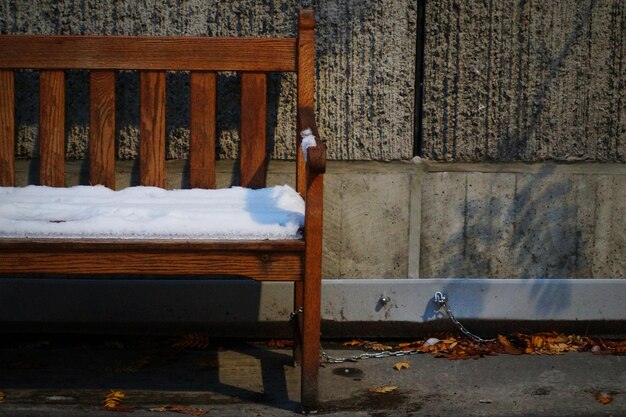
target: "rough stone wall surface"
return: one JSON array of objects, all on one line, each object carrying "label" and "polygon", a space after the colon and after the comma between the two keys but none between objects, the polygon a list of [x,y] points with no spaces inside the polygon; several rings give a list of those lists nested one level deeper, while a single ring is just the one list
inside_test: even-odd
[{"label": "rough stone wall surface", "polygon": [[[316,12],[317,90],[317,110],[320,133],[327,141],[330,159],[357,160],[361,159],[388,160],[406,159],[412,157],[416,14],[415,2],[409,0],[287,1],[128,0],[116,1],[70,0],[60,2],[53,0],[31,1],[0,1],[0,33],[57,34],[243,36],[295,36],[298,9],[312,6]],[[295,76],[272,74],[268,84],[268,135],[273,157],[281,159],[294,158],[295,100]],[[188,73],[168,73],[167,88],[167,158],[186,158],[188,149],[188,100],[189,88]],[[117,98],[118,156],[123,159],[136,158],[138,151],[138,75],[126,72],[117,76]],[[87,76],[85,72],[70,72],[67,76],[67,158],[84,158],[87,148],[88,116]],[[238,153],[239,83],[237,74],[225,73],[218,78],[218,106],[219,156],[225,159],[235,159]],[[17,154],[22,157],[37,156],[37,74],[30,72],[20,72],[16,81],[16,94],[18,131]]]},{"label": "rough stone wall surface", "polygon": [[488,0],[480,1],[440,0],[427,2],[426,13],[424,60],[424,84],[423,151],[426,158],[443,161],[520,161],[560,160],[626,161],[626,3],[622,0],[597,0],[553,1],[537,0],[503,1]]}]

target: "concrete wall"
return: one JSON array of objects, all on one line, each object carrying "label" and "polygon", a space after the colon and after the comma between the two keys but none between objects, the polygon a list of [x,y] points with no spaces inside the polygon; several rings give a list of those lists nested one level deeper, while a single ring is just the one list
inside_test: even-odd
[{"label": "concrete wall", "polygon": [[[625,252],[624,164],[423,164],[419,166],[408,162],[339,162],[330,165],[326,183],[324,275],[331,278],[481,277],[626,277]],[[427,2],[424,80],[424,152],[427,159],[448,161],[569,160],[624,161],[626,150],[626,67],[625,63],[626,7],[621,0],[590,0],[575,2],[466,2],[444,0]],[[239,2],[189,0],[96,2],[87,0],[0,2],[0,33],[227,35],[292,36],[298,8],[313,6],[317,14],[317,105],[321,133],[327,141],[330,159],[409,160],[412,155],[417,2],[406,0]],[[275,143],[274,158],[293,158],[293,77],[274,75],[270,78],[270,140]],[[136,157],[138,145],[138,74],[118,74],[118,154],[123,160]],[[168,74],[168,158],[186,157],[188,142],[187,74]],[[74,71],[68,74],[68,158],[83,158],[87,145],[87,74]],[[37,147],[37,75],[26,72],[17,77],[18,155],[29,158]],[[219,77],[220,156],[228,160],[237,157],[238,78],[228,72]],[[280,163],[271,165],[272,182],[292,182],[292,169]],[[171,161],[170,187],[184,184],[183,161]],[[137,173],[132,161],[120,165],[120,187]],[[78,162],[67,183],[85,182],[83,162]],[[221,184],[230,185],[231,167],[226,161],[221,170]],[[37,178],[25,168],[21,178]]]},{"label": "concrete wall", "polygon": [[488,1],[437,0],[426,3],[424,86],[425,93],[423,126],[424,156],[430,159],[448,161],[539,161],[549,159],[563,160],[626,161],[626,3],[622,0],[546,1],[542,0]]},{"label": "concrete wall", "polygon": [[[539,1],[527,0],[517,2],[440,0],[426,2],[424,51],[423,156],[434,161],[522,161],[561,160],[626,161],[626,5],[620,0]],[[317,95],[320,130],[328,144],[330,158],[344,160],[406,160],[413,156],[417,15],[417,2],[410,0],[334,0],[240,1],[168,0],[99,2],[90,0],[38,1],[21,0],[0,2],[0,33],[195,35],[224,36],[234,35],[293,36],[298,8],[314,7],[317,14]],[[294,77],[273,75],[270,80],[270,140],[275,143],[274,158],[293,158]],[[168,158],[186,157],[188,147],[188,76],[172,74],[168,78]],[[118,80],[119,157],[135,158],[138,146],[138,87],[136,74],[123,73]],[[235,74],[222,74],[219,80],[219,155],[228,160],[237,156],[238,94],[239,82]],[[68,74],[68,158],[84,157],[87,114],[86,73]],[[19,139],[17,147],[18,155],[29,157],[37,147],[37,102],[27,98],[35,91],[37,76],[23,73],[18,78]]]},{"label": "concrete wall", "polygon": [[626,168],[623,164],[561,165],[547,163],[530,165],[518,164],[449,164],[431,165],[423,180],[422,197],[420,267],[420,277],[556,278],[626,278]]},{"label": "concrete wall", "polygon": [[[626,278],[626,164],[558,164],[552,163],[530,164],[450,164],[421,161],[417,164],[410,162],[330,162],[325,179],[323,274],[325,278],[479,278]],[[270,184],[294,184],[294,162],[271,162],[268,180]],[[167,165],[167,188],[177,188],[188,185],[186,162],[170,161]],[[137,183],[138,169],[136,161],[125,161],[117,165],[117,189]],[[66,185],[86,183],[88,168],[86,163],[77,160],[66,165]],[[218,163],[218,186],[225,187],[236,181],[231,160]],[[37,160],[18,162],[18,185],[25,185],[29,178],[36,178]]]},{"label": "concrete wall", "polygon": [[[0,1],[0,33],[238,36],[295,36],[298,9],[312,6],[316,10],[317,90],[317,107],[320,133],[327,140],[330,159],[365,159],[394,160],[412,158],[416,15],[415,2],[411,0],[305,1],[225,1],[189,0],[114,1],[71,0],[60,2],[54,0],[30,1]],[[276,144],[272,156],[279,158],[294,158],[295,77],[273,74],[269,83],[269,139]],[[186,157],[188,146],[188,74],[169,74],[168,79],[167,153],[169,158]],[[138,74],[124,73],[117,76],[119,157],[134,158],[138,151]],[[226,73],[218,78],[218,106],[219,156],[228,159],[236,158],[238,152],[239,82],[235,75]],[[68,73],[68,135],[67,154],[70,159],[85,157],[88,113],[87,76],[84,72]],[[19,130],[17,148],[18,155],[30,158],[37,147],[37,100],[37,75],[28,72],[17,78],[17,106]]]}]

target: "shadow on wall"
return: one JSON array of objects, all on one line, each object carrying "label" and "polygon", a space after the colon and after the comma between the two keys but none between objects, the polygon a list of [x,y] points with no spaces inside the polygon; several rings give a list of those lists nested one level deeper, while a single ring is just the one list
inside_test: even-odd
[{"label": "shadow on wall", "polygon": [[[576,176],[562,176],[554,173],[554,165],[546,165],[540,172],[529,174],[499,173],[433,173],[432,198],[422,226],[422,277],[443,278],[518,278],[529,279],[531,297],[536,300],[535,305],[528,307],[547,315],[565,308],[572,302],[567,286],[557,286],[549,281],[553,278],[591,278],[590,254],[586,251],[590,246],[593,218],[587,218],[586,208],[595,202],[594,196]],[[481,312],[485,291],[477,291],[467,305],[469,315]],[[443,292],[455,290],[453,285],[442,289]]]}]

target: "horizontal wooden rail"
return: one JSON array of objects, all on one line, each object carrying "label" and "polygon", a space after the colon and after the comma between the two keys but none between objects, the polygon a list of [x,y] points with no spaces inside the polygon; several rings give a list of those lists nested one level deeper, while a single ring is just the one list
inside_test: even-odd
[{"label": "horizontal wooden rail", "polygon": [[104,250],[114,252],[140,251],[148,245],[153,251],[168,252],[174,253],[179,252],[192,252],[221,250],[235,252],[240,250],[261,252],[268,251],[281,252],[304,251],[304,241],[295,239],[291,240],[208,240],[146,239],[91,239],[87,238],[75,239],[51,238],[1,238],[0,243],[0,254],[16,252],[42,252],[49,251],[52,247],[59,251],[93,251]]},{"label": "horizontal wooden rail", "polygon": [[225,71],[265,71],[292,72],[296,70],[296,38],[221,38],[199,37],[146,37],[124,36],[54,36],[2,35],[0,39],[0,68],[9,69],[106,69],[129,70],[202,70]]},{"label": "horizontal wooden rail", "polygon": [[71,241],[56,239],[29,241],[14,239],[0,240],[0,273],[23,274],[39,273],[44,274],[82,275],[87,274],[112,274],[201,275],[242,276],[260,280],[284,281],[302,280],[304,268],[305,241],[271,241],[255,242],[211,241],[122,241],[118,240],[88,241],[75,240]]}]

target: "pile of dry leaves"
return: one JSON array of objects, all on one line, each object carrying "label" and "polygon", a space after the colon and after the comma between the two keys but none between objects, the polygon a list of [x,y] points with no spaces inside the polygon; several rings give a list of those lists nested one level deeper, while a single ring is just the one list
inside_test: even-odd
[{"label": "pile of dry leaves", "polygon": [[418,351],[450,359],[476,359],[481,357],[502,354],[519,355],[523,354],[546,355],[558,355],[567,352],[590,352],[595,354],[612,355],[626,355],[626,340],[608,340],[571,335],[552,333],[525,334],[517,333],[507,336],[499,335],[495,340],[480,344],[469,339],[446,334],[415,341],[399,343],[393,345],[361,340],[353,340],[342,344],[346,346],[354,346],[379,351]]}]

